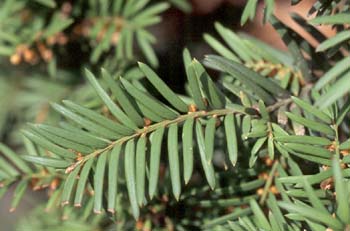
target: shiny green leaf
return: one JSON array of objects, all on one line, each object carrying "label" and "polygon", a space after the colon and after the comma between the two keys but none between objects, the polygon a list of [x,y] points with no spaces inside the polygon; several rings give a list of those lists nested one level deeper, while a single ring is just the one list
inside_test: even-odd
[{"label": "shiny green leaf", "polygon": [[190,179],[192,175],[193,169],[193,141],[193,128],[194,120],[193,118],[189,118],[184,122],[182,134],[183,150],[183,157],[184,179],[186,185]]},{"label": "shiny green leaf", "polygon": [[137,141],[136,150],[136,183],[137,201],[140,208],[143,204],[145,195],[145,185],[146,165],[146,138],[143,134]]},{"label": "shiny green leaf", "polygon": [[180,171],[179,163],[178,142],[178,128],[177,124],[172,124],[169,126],[168,133],[168,141],[167,139],[168,147],[168,155],[169,165],[170,175],[172,186],[172,190],[175,198],[178,200],[181,192]]},{"label": "shiny green leaf", "polygon": [[124,160],[125,176],[126,183],[129,199],[131,206],[133,215],[136,220],[138,219],[139,215],[139,208],[137,202],[137,197],[135,183],[136,183],[135,178],[135,147],[134,140],[132,139],[127,142],[125,149],[125,156]]},{"label": "shiny green leaf", "polygon": [[230,162],[231,162],[233,166],[235,166],[237,161],[238,155],[238,147],[236,129],[236,124],[235,119],[233,114],[230,114],[225,117],[224,122],[226,138],[227,148]]},{"label": "shiny green leaf", "polygon": [[182,112],[187,112],[188,109],[186,104],[165,84],[163,80],[161,80],[159,76],[148,66],[147,65],[140,62],[138,63],[140,70],[144,73],[146,77],[152,84],[157,90],[173,107]]},{"label": "shiny green leaf", "polygon": [[107,151],[99,155],[98,158],[94,175],[94,213],[100,214],[102,211],[103,192],[104,190],[104,180],[106,164],[107,157],[109,153],[108,151]]},{"label": "shiny green leaf", "polygon": [[165,128],[164,127],[160,127],[160,128],[153,132],[151,135],[150,139],[151,143],[150,160],[150,164],[149,185],[149,190],[148,188],[150,198],[152,199],[156,192],[159,174],[159,170],[161,151],[161,147]]}]

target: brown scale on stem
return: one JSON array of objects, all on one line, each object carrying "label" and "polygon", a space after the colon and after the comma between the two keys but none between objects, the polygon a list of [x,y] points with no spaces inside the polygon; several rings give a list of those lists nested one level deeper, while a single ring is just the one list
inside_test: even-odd
[{"label": "brown scale on stem", "polygon": [[258,177],[260,179],[262,179],[267,180],[269,175],[265,172],[263,172],[259,174]]},{"label": "brown scale on stem", "polygon": [[333,178],[329,178],[325,180],[320,183],[320,188],[323,190],[328,190],[332,189],[334,185],[334,181]]},{"label": "brown scale on stem", "polygon": [[350,150],[343,150],[339,152],[343,155],[341,156],[346,156],[350,154]]},{"label": "brown scale on stem", "polygon": [[144,128],[145,128],[151,125],[152,123],[152,121],[150,119],[146,118],[142,119],[144,120]]},{"label": "brown scale on stem", "polygon": [[196,105],[192,104],[191,103],[188,107],[188,112],[190,113],[198,111],[197,110],[197,109]]},{"label": "brown scale on stem", "polygon": [[59,185],[60,185],[61,181],[59,178],[55,178],[51,181],[50,186],[50,190],[52,191],[56,190]]}]

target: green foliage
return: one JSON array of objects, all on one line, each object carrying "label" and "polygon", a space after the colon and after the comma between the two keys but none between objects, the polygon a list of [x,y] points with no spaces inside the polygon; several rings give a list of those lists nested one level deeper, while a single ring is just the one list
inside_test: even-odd
[{"label": "green foliage", "polygon": [[[204,93],[199,100],[203,101],[204,95],[208,97],[206,111],[194,111],[187,115],[187,104],[167,87],[159,77],[146,65],[140,63],[140,68],[145,74],[147,79],[152,83],[170,104],[166,105],[123,78],[119,78],[114,84],[119,86],[113,92],[122,91],[125,97],[120,98],[112,94],[118,100],[113,102],[111,98],[95,78],[91,72],[86,72],[87,78],[114,118],[109,118],[69,101],[63,101],[64,105],[53,104],[53,108],[69,120],[75,123],[68,129],[77,131],[74,135],[64,136],[64,131],[68,132],[67,127],[55,128],[55,131],[38,125],[33,125],[30,130],[23,132],[25,136],[54,154],[55,158],[50,157],[46,159],[42,157],[25,156],[26,160],[36,163],[57,168],[66,168],[65,173],[69,173],[68,178],[74,180],[80,168],[91,161],[89,169],[95,176],[94,187],[100,186],[95,191],[95,204],[94,208],[97,213],[101,210],[102,196],[102,190],[108,190],[102,186],[107,158],[110,159],[115,150],[124,152],[124,157],[125,178],[134,216],[138,217],[138,207],[135,203],[143,204],[144,195],[139,193],[144,187],[146,165],[149,161],[149,190],[148,195],[151,200],[157,190],[160,155],[163,137],[168,133],[168,140],[167,144],[172,190],[175,197],[179,198],[181,191],[180,172],[178,146],[178,127],[182,127],[184,123],[189,124],[182,131],[182,136],[190,140],[195,133],[197,143],[184,144],[186,149],[193,149],[194,145],[198,146],[202,165],[207,181],[211,187],[215,188],[215,178],[212,163],[216,127],[216,123],[230,115],[227,120],[232,121],[232,114],[243,115],[247,114],[246,110],[242,107],[229,102],[221,101],[220,92],[215,86],[202,66],[195,60],[187,67],[195,69],[188,76],[204,86],[200,90]],[[185,181],[189,180],[193,166],[186,164],[186,177]],[[124,109],[127,104],[138,105],[135,111],[128,111]],[[227,137],[235,137],[234,130],[226,129]],[[150,160],[145,160],[145,150],[150,150]],[[86,178],[80,178],[76,184],[85,184]],[[137,153],[136,159],[143,162],[137,161],[137,168],[135,168],[135,144]],[[104,71],[104,79],[113,78]],[[107,179],[112,179],[119,176],[110,174]],[[187,100],[192,107],[198,107],[195,103]],[[138,120],[139,116],[145,120],[145,124]],[[86,138],[94,141],[92,142],[82,141]],[[196,118],[195,132],[193,133],[194,122]],[[226,103],[228,107],[217,107]],[[67,189],[73,190],[70,183]],[[202,131],[205,127],[205,137]],[[110,193],[116,190],[108,189]],[[115,198],[114,194],[108,196]],[[115,85],[109,85],[110,89]],[[138,194],[140,199],[135,198]],[[76,137],[80,138],[80,143]],[[231,139],[227,143],[232,143]]]},{"label": "green foliage", "polygon": [[[52,211],[48,211],[41,207],[36,208],[31,215],[27,217],[19,222],[16,228],[17,231],[26,230],[33,230],[44,231],[49,229],[58,231],[62,230],[83,231],[89,231],[98,230],[104,227],[103,226],[104,218],[100,216],[92,215],[89,210],[92,204],[91,203],[83,209],[76,211],[71,207],[67,207],[62,211],[56,210]],[[42,215],[45,213],[45,216]]]},{"label": "green foliage", "polygon": [[[274,1],[266,1],[265,20],[273,25],[289,50],[283,52],[251,37],[233,32],[219,23],[214,24],[220,38],[205,34],[204,39],[219,55],[207,55],[202,63],[193,58],[186,48],[183,52],[184,71],[187,81],[185,94],[176,93],[150,66],[156,66],[157,60],[150,46],[155,40],[144,28],[160,21],[159,14],[169,6],[164,2],[149,6],[147,1],[127,1],[116,1],[109,5],[109,1],[88,2],[90,18],[98,17],[89,36],[93,48],[90,62],[97,63],[103,53],[115,45],[111,63],[106,62],[98,73],[85,69],[85,77],[91,88],[75,91],[79,94],[57,104],[62,95],[53,98],[51,106],[56,113],[53,120],[44,123],[30,124],[23,130],[25,149],[20,156],[4,145],[0,144],[0,195],[4,195],[15,184],[11,209],[16,208],[27,189],[47,189],[49,196],[45,210],[53,212],[39,223],[37,216],[42,208],[18,224],[19,231],[27,226],[34,230],[56,229],[87,230],[114,228],[118,230],[281,230],[347,230],[350,226],[349,195],[350,159],[349,116],[350,112],[348,56],[349,37],[347,27],[348,8],[335,1],[329,4],[317,0],[310,13],[317,11],[317,17],[309,23],[296,14],[292,16],[294,21],[311,33],[321,45],[314,49],[307,41],[288,28],[272,14]],[[123,22],[118,44],[110,43],[115,26],[104,27],[110,15],[122,16]],[[340,32],[328,40],[310,24],[332,24]],[[132,66],[134,35],[149,64],[139,62],[137,66]],[[241,23],[254,17],[257,1],[249,0],[243,12]],[[66,27],[66,23],[55,25],[51,21],[44,34],[52,35]],[[185,1],[171,1],[185,11],[190,9]],[[54,2],[39,0],[48,9],[55,7]],[[220,75],[216,82],[210,75],[208,69],[212,69]],[[109,68],[114,59],[126,61]],[[103,27],[105,32],[100,41],[96,38]]]},{"label": "green foliage", "polygon": [[192,8],[192,7],[189,1],[187,0],[169,0],[170,4],[171,3],[178,8],[187,13],[191,12]]},{"label": "green foliage", "polygon": [[[249,20],[253,20],[255,18],[257,6],[258,4],[258,0],[248,0],[246,4],[242,14],[240,23],[243,25]],[[275,5],[275,1],[273,0],[264,0],[264,22],[268,21],[270,17],[273,13]]]},{"label": "green foliage", "polygon": [[[62,81],[58,82],[50,80],[45,77],[40,73],[35,74],[33,78],[28,78],[23,71],[12,71],[2,66],[2,73],[0,77],[0,102],[1,106],[0,115],[0,137],[4,138],[4,137],[7,132],[11,143],[17,143],[21,142],[21,138],[14,132],[10,132],[18,129],[23,128],[23,123],[30,121],[44,122],[45,121],[56,121],[55,117],[49,107],[49,101],[58,101],[67,96],[69,91],[70,86]],[[65,75],[62,72],[62,77]]]},{"label": "green foliage", "polygon": [[101,1],[98,3],[94,1],[89,1],[89,6],[92,10],[97,8],[101,10],[97,12],[92,11],[89,17],[93,18],[92,27],[90,28],[90,32],[87,36],[93,45],[93,50],[90,59],[91,63],[96,63],[104,52],[110,50],[110,46],[116,43],[114,50],[115,57],[118,61],[126,58],[130,60],[134,58],[133,44],[134,38],[138,43],[140,48],[148,61],[154,66],[158,65],[158,61],[154,52],[150,45],[155,42],[156,38],[152,34],[145,30],[145,28],[160,22],[161,18],[158,15],[169,7],[167,3],[159,3],[151,6],[147,6],[149,1],[145,0],[141,1],[128,1],[120,0],[118,1]]},{"label": "green foliage", "polygon": [[[57,65],[61,65],[59,58],[63,56],[68,58],[71,52],[70,46],[78,41],[81,46],[74,49],[83,55],[88,49],[90,54],[87,64],[96,64],[106,60],[107,55],[114,62],[133,63],[141,56],[134,51],[134,40],[138,45],[142,56],[153,66],[158,66],[158,60],[152,47],[157,39],[146,29],[150,26],[155,25],[161,21],[159,14],[165,11],[169,6],[167,2],[152,3],[148,0],[136,1],[126,1],[122,0],[112,1],[107,0],[95,1],[59,2],[45,0],[31,1],[19,1],[15,3],[7,0],[1,3],[0,8],[1,27],[0,40],[0,56],[10,57],[11,63],[17,65],[21,63],[27,63],[31,65],[37,65],[43,62],[47,64],[48,71],[52,77],[56,75]],[[186,11],[190,11],[190,7],[186,1],[173,1],[176,5]]]},{"label": "green foliage", "polygon": [[[1,175],[0,179],[1,183],[1,191],[0,196],[2,197],[9,190],[12,185],[16,185],[15,188],[11,205],[10,211],[14,211],[23,197],[28,187],[32,187],[35,191],[42,188],[52,187],[51,190],[56,189],[54,185],[63,178],[65,178],[65,176],[57,172],[52,168],[48,167],[44,167],[35,165],[31,166],[26,163],[22,158],[22,155],[15,154],[13,151],[3,144],[0,144],[0,148],[2,156],[0,160],[1,168]],[[44,150],[36,148],[33,143],[26,139],[25,140],[26,150],[30,155],[32,157],[39,157]]]}]

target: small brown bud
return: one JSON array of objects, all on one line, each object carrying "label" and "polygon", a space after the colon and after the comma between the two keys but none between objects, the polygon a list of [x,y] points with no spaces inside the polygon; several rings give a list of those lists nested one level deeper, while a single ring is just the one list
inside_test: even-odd
[{"label": "small brown bud", "polygon": [[145,117],[144,120],[144,127],[147,127],[151,125],[152,123],[153,122],[149,119]]},{"label": "small brown bud", "polygon": [[262,179],[267,180],[269,175],[265,172],[261,173],[260,173],[258,177],[260,178],[258,179]]},{"label": "small brown bud", "polygon": [[10,60],[11,64],[16,65],[18,65],[21,61],[21,56],[18,54],[17,53],[13,54],[10,58]]},{"label": "small brown bud", "polygon": [[169,197],[168,196],[164,194],[163,196],[162,194],[162,198],[161,198],[163,202],[167,202],[166,203],[169,201]]},{"label": "small brown bud", "polygon": [[57,41],[55,36],[51,36],[46,39],[46,43],[49,45],[54,45],[56,42]]},{"label": "small brown bud", "polygon": [[25,51],[24,49],[23,56],[25,61],[29,63],[33,61],[34,58],[35,60],[35,54],[32,50],[28,49],[26,49]]},{"label": "small brown bud", "polygon": [[58,186],[60,182],[61,181],[57,178],[55,178],[55,179],[51,181],[50,185],[50,189],[53,190],[55,190]]},{"label": "small brown bud", "polygon": [[331,152],[335,150],[335,143],[332,143],[332,144],[326,147],[330,152],[331,150]]},{"label": "small brown bud", "polygon": [[329,169],[329,166],[325,165],[322,165],[322,169],[325,171]]},{"label": "small brown bud", "polygon": [[350,151],[350,150],[342,150],[340,153],[344,156],[349,155]]},{"label": "small brown bud", "polygon": [[143,221],[139,219],[136,223],[136,229],[138,230],[142,230],[142,229],[144,225]]},{"label": "small brown bud", "polygon": [[53,56],[53,54],[51,50],[47,49],[43,52],[42,51],[42,55],[41,53],[43,59],[47,62],[51,60]]},{"label": "small brown bud", "polygon": [[321,182],[320,187],[320,188],[324,190],[328,190],[332,188],[333,186],[333,178],[329,178]]},{"label": "small brown bud", "polygon": [[188,107],[188,111],[191,112],[196,112],[197,110],[197,109],[196,105],[192,104],[191,103]]},{"label": "small brown bud", "polygon": [[111,43],[115,45],[117,44],[120,38],[120,33],[119,32],[115,32],[115,34],[114,32],[111,39]]},{"label": "small brown bud", "polygon": [[265,161],[266,166],[272,166],[274,161],[271,159],[270,158],[266,158]]},{"label": "small brown bud", "polygon": [[77,154],[76,160],[79,161],[81,161],[83,159],[83,155],[79,152],[75,153]]},{"label": "small brown bud", "polygon": [[256,191],[257,195],[261,196],[262,194],[263,196],[264,190],[263,188],[260,188]]},{"label": "small brown bud", "polygon": [[275,187],[274,185],[270,187],[269,191],[274,194],[278,194],[279,192],[276,186]]}]

